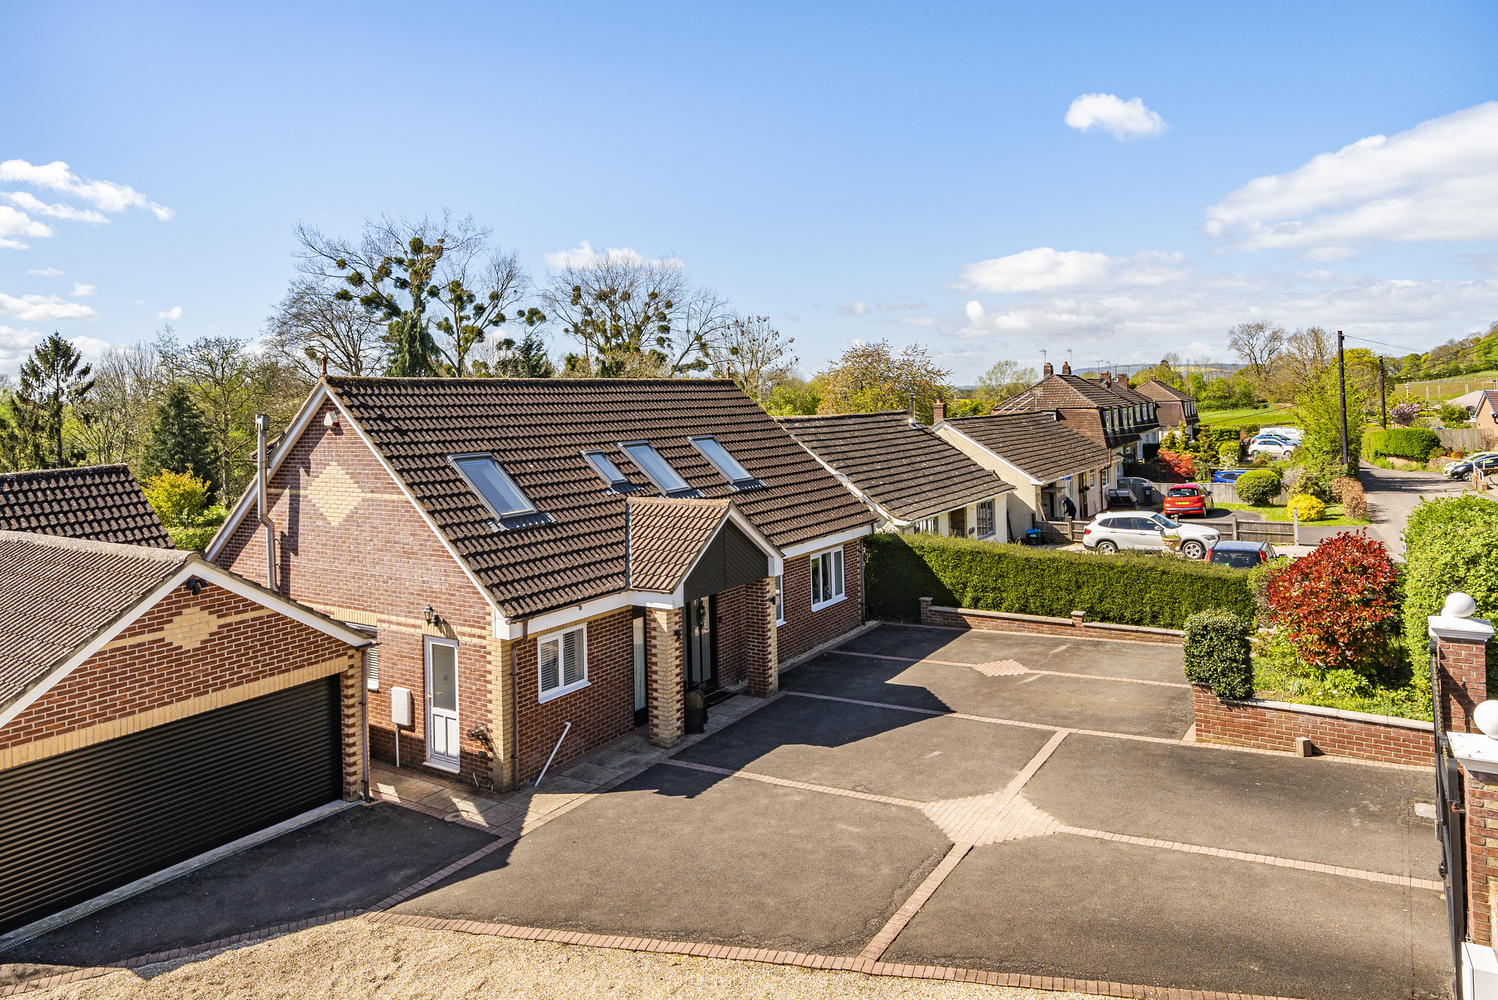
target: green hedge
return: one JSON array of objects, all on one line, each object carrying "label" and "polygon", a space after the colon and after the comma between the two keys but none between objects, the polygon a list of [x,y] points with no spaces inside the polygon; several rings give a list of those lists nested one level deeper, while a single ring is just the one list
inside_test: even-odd
[{"label": "green hedge", "polygon": [[1434,431],[1424,428],[1393,428],[1388,430],[1372,430],[1367,433],[1366,447],[1371,449],[1373,457],[1398,457],[1425,462],[1432,449],[1441,447],[1439,437]]},{"label": "green hedge", "polygon": [[1213,609],[1196,613],[1186,622],[1183,649],[1184,671],[1189,680],[1210,686],[1220,699],[1246,699],[1254,695],[1253,676],[1249,638],[1251,624],[1231,611]]},{"label": "green hedge", "polygon": [[[1402,538],[1406,547],[1406,561],[1402,575],[1405,643],[1416,678],[1428,677],[1428,616],[1439,613],[1448,594],[1461,590],[1477,601],[1476,617],[1490,619],[1498,616],[1498,505],[1483,497],[1468,495],[1420,501],[1409,516]],[[1498,638],[1489,642],[1487,662],[1490,679],[1498,680]]]},{"label": "green hedge", "polygon": [[1239,500],[1253,506],[1267,506],[1281,491],[1283,487],[1280,475],[1276,471],[1264,469],[1246,472],[1237,479],[1235,487]]},{"label": "green hedge", "polygon": [[1142,626],[1182,629],[1192,613],[1222,607],[1252,622],[1256,610],[1245,572],[1170,556],[1122,553],[1112,556],[1062,552],[942,536],[875,534],[866,540],[866,592],[869,617],[889,620],[918,621],[920,597],[932,597],[936,605],[1066,618],[1074,610],[1084,610],[1088,620]]}]

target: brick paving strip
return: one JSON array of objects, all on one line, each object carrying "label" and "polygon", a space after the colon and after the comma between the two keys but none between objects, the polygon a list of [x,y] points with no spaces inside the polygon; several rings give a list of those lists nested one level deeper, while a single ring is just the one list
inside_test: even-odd
[{"label": "brick paving strip", "polygon": [[1190,690],[1190,685],[1186,683],[1082,673],[1056,671],[1028,668],[1014,660],[975,662],[948,661],[929,658],[916,658],[867,653],[836,649],[829,652],[847,656],[855,656],[910,663],[926,663],[941,665],[967,667],[989,676],[1014,676],[1028,674],[1146,685]]}]

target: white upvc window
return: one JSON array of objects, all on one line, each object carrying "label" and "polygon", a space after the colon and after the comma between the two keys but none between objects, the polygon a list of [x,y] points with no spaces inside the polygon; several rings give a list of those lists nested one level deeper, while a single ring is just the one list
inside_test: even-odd
[{"label": "white upvc window", "polygon": [[537,641],[539,702],[543,703],[587,686],[586,625],[540,637]]},{"label": "white upvc window", "polygon": [[845,598],[843,550],[840,546],[833,549],[811,555],[811,587],[812,609],[817,610]]},{"label": "white upvc window", "polygon": [[925,519],[918,520],[912,523],[911,528],[913,533],[939,534],[939,514]]},{"label": "white upvc window", "polygon": [[976,536],[981,537],[992,536],[995,532],[995,503],[992,499],[980,502],[976,506]]},{"label": "white upvc window", "polygon": [[777,574],[774,578],[774,593],[776,620],[777,625],[785,625],[785,607],[783,574]]}]

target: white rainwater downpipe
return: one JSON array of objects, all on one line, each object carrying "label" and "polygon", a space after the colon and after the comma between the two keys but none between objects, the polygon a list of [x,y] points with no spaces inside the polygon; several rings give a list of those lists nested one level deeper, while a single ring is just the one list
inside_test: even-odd
[{"label": "white rainwater downpipe", "polygon": [[267,438],[269,419],[266,414],[256,414],[255,421],[257,436],[257,451],[256,455],[257,475],[257,511],[259,523],[263,527],[265,535],[266,567],[266,587],[273,591],[277,589],[275,579],[274,526],[267,513]]}]

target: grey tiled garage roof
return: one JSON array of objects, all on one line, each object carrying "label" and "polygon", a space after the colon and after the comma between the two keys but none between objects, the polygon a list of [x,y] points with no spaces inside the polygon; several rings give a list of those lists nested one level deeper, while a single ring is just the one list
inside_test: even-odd
[{"label": "grey tiled garage roof", "polygon": [[173,543],[127,465],[105,465],[88,467],[0,474],[0,530],[22,531],[172,549]]},{"label": "grey tiled garage roof", "polygon": [[1107,447],[1065,426],[1047,412],[1017,412],[949,420],[946,425],[1043,483],[1082,471],[1106,467],[1112,464],[1111,452]]},{"label": "grey tiled garage roof", "polygon": [[781,424],[818,457],[886,511],[903,521],[914,521],[992,497],[1013,488],[988,469],[982,467],[927,428],[913,422],[903,410],[883,413],[790,417],[780,418]]}]

